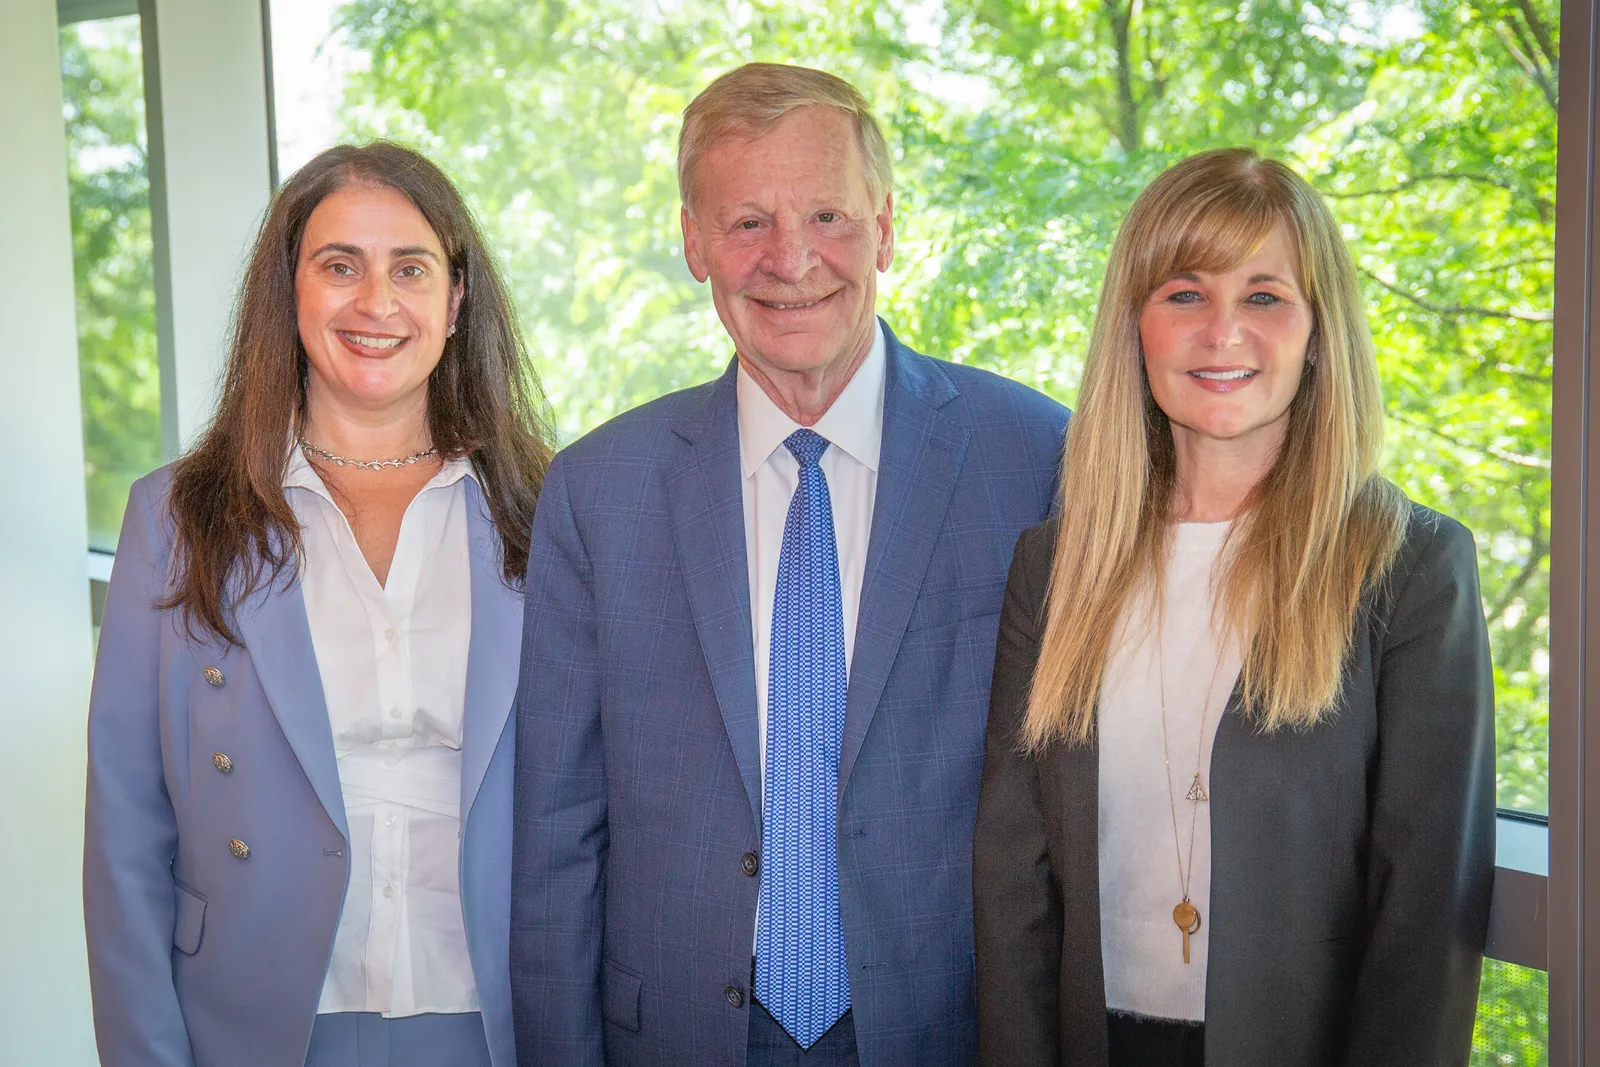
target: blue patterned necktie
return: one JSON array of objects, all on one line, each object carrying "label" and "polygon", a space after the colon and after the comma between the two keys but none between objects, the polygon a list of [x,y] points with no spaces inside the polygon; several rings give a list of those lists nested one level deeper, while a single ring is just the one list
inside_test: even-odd
[{"label": "blue patterned necktie", "polygon": [[799,481],[788,511],[780,554],[771,631],[759,930],[756,955],[755,994],[764,1007],[802,1047],[808,1049],[851,1007],[840,908],[836,847],[838,779],[847,689],[839,565],[829,490],[818,461],[830,443],[811,430],[800,429],[783,442],[799,463]]}]

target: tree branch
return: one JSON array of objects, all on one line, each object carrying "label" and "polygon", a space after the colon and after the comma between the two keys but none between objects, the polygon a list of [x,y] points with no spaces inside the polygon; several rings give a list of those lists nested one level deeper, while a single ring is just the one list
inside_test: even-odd
[{"label": "tree branch", "polygon": [[1390,413],[1388,418],[1440,439],[1459,450],[1478,457],[1488,457],[1513,466],[1549,471],[1551,467],[1550,460],[1542,457],[1517,454],[1482,445],[1466,442],[1431,425],[1399,414]]},{"label": "tree branch", "polygon": [[1547,28],[1532,6],[1530,0],[1517,0],[1519,9],[1537,42],[1544,59],[1550,68],[1559,70],[1559,55]]},{"label": "tree branch", "polygon": [[1552,109],[1556,110],[1558,106],[1558,99],[1556,91],[1545,72],[1538,65],[1523,49],[1515,38],[1520,34],[1521,27],[1511,24],[1509,20],[1497,22],[1495,27],[1505,46],[1516,62],[1540,87]]},{"label": "tree branch", "polygon": [[1116,0],[1105,0],[1105,9],[1110,19],[1116,56],[1116,71],[1118,98],[1118,137],[1127,153],[1137,152],[1142,141],[1137,104],[1133,94],[1130,39],[1130,27],[1133,11],[1133,0],[1128,0],[1127,7],[1119,7]]},{"label": "tree branch", "polygon": [[1380,287],[1426,311],[1441,317],[1469,317],[1499,319],[1536,323],[1547,323],[1553,320],[1553,313],[1545,311],[1505,310],[1459,305],[1437,305],[1386,280],[1372,271],[1358,267],[1359,272],[1377,283]]}]

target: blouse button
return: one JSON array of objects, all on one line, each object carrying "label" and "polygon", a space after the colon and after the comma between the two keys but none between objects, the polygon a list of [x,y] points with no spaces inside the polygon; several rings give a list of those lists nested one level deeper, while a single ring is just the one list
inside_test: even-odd
[{"label": "blouse button", "polygon": [[213,763],[217,770],[225,774],[232,772],[234,768],[230,757],[220,752],[213,754]]},{"label": "blouse button", "polygon": [[233,839],[229,841],[229,850],[234,857],[244,861],[250,857],[250,848],[246,843],[238,839]]},{"label": "blouse button", "polygon": [[204,676],[207,682],[213,687],[222,687],[226,681],[222,671],[214,666],[209,666],[204,669]]}]

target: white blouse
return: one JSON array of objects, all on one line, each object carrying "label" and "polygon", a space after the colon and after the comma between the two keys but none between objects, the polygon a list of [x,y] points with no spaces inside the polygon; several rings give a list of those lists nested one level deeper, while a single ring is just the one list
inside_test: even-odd
[{"label": "white blouse", "polygon": [[377,1012],[386,1017],[478,1011],[479,1001],[466,941],[459,882],[461,749],[471,612],[470,567],[464,478],[473,476],[469,461],[448,461],[411,502],[404,515],[386,586],[380,586],[361,553],[350,526],[317,473],[296,447],[285,478],[286,495],[303,529],[301,584],[331,727],[350,835],[351,873],[318,1012]]},{"label": "white blouse", "polygon": [[[1178,524],[1165,570],[1164,605],[1159,615],[1149,594],[1130,604],[1106,664],[1099,707],[1099,862],[1102,952],[1108,1010],[1164,1019],[1204,1021],[1211,870],[1209,803],[1185,800],[1198,769],[1205,792],[1212,790],[1210,767],[1213,741],[1242,664],[1242,652],[1232,641],[1224,645],[1212,624],[1214,569],[1229,523]],[[1190,963],[1183,962],[1181,933],[1172,910],[1184,898],[1180,861],[1189,866],[1191,816],[1194,834],[1188,898],[1200,914],[1200,929],[1190,937]],[[1163,688],[1170,759],[1170,796],[1162,724]]]}]

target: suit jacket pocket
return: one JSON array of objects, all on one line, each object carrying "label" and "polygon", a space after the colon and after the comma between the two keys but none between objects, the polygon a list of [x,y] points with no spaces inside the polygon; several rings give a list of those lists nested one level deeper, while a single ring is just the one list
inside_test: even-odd
[{"label": "suit jacket pocket", "polygon": [[641,1025],[642,976],[608,959],[604,962],[602,980],[603,1015],[606,1021],[633,1032],[639,1032]]},{"label": "suit jacket pocket", "polygon": [[174,887],[176,906],[176,918],[173,936],[173,944],[179,951],[189,955],[196,954],[202,940],[206,900],[182,882],[174,879]]}]

